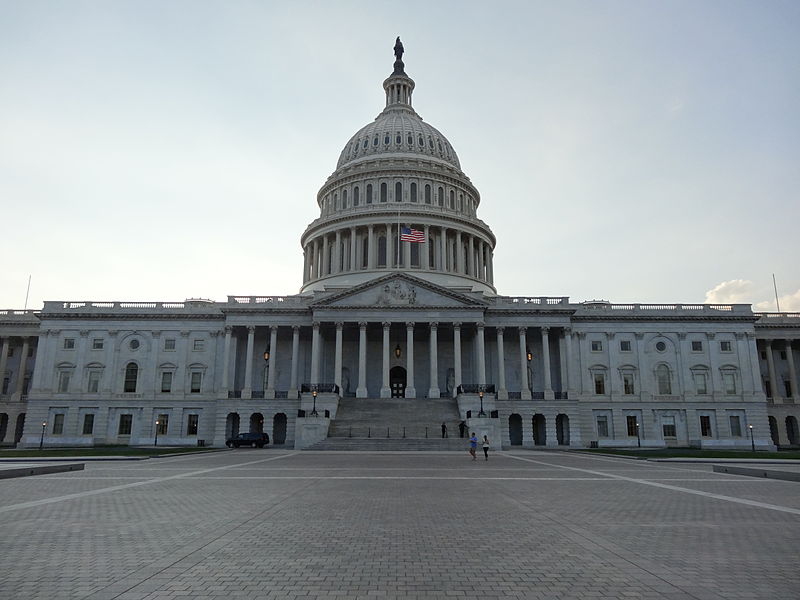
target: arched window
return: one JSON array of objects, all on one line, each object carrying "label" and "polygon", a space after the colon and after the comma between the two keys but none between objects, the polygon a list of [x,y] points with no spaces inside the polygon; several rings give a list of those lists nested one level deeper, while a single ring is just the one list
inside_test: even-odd
[{"label": "arched window", "polygon": [[417,184],[413,182],[410,185],[410,201],[416,203],[417,201]]},{"label": "arched window", "polygon": [[390,142],[390,138],[391,140],[389,133],[385,133],[384,142],[384,144],[388,145]]},{"label": "arched window", "polygon": [[413,146],[414,141],[413,139],[413,135],[410,133],[408,133],[407,138],[407,143],[409,146]]},{"label": "arched window", "polygon": [[432,201],[431,196],[431,186],[427,184],[425,186],[425,203],[430,205]]},{"label": "arched window", "polygon": [[379,140],[379,136],[376,134],[374,137],[373,142],[373,146],[376,147],[378,146]]},{"label": "arched window", "polygon": [[410,258],[412,267],[420,267],[420,244],[416,243],[412,243],[410,246]]},{"label": "arched window", "polygon": [[373,201],[373,188],[372,184],[368,184],[366,188],[366,204],[371,204]]},{"label": "arched window", "polygon": [[334,194],[333,198],[333,202],[334,210],[338,210],[339,208],[339,201],[338,194]]},{"label": "arched window", "polygon": [[380,190],[380,202],[384,203],[387,202],[388,196],[388,191],[387,184],[385,183],[381,183]]},{"label": "arched window", "polygon": [[400,182],[396,182],[395,185],[394,198],[395,202],[402,202],[402,183]]},{"label": "arched window", "polygon": [[378,255],[377,266],[381,267],[385,267],[387,259],[387,241],[385,236],[380,236],[378,239]]},{"label": "arched window", "polygon": [[396,138],[395,140],[396,144],[400,145],[402,142],[402,136],[400,132],[398,131],[396,134]]},{"label": "arched window", "polygon": [[656,374],[658,393],[661,395],[669,395],[672,393],[671,386],[671,377],[669,367],[663,363],[656,368]]},{"label": "arched window", "polygon": [[348,190],[346,189],[342,191],[342,208],[345,209],[348,207]]},{"label": "arched window", "polygon": [[138,376],[138,364],[131,362],[127,364],[125,371],[124,386],[123,391],[126,392],[132,393],[136,392]]},{"label": "arched window", "polygon": [[444,188],[439,186],[438,191],[438,196],[437,200],[440,207],[444,207]]},{"label": "arched window", "polygon": [[353,192],[353,205],[354,207],[359,206],[359,200],[360,202],[359,193],[359,187],[355,185]]},{"label": "arched window", "polygon": [[455,194],[453,190],[450,190],[449,197],[449,208],[451,209],[455,209]]}]

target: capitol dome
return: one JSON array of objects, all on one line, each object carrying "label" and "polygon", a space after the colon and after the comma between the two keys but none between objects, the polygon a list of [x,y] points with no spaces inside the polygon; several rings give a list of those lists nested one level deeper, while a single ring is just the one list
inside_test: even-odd
[{"label": "capitol dome", "polygon": [[382,82],[386,97],[385,107],[375,120],[363,127],[351,137],[340,153],[336,168],[317,194],[320,216],[309,225],[300,239],[305,259],[301,292],[347,288],[401,270],[444,287],[494,295],[493,272],[494,233],[477,215],[481,195],[462,170],[457,154],[445,136],[419,116],[411,105],[415,83],[405,72],[402,44],[397,38],[393,72]]}]

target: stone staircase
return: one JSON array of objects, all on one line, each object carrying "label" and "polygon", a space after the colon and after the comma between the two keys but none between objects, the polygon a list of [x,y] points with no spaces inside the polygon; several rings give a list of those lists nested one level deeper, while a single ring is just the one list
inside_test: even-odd
[{"label": "stone staircase", "polygon": [[[458,425],[461,420],[455,399],[353,398],[341,398],[335,420],[331,422],[327,439],[310,446],[308,450],[410,451],[452,450],[466,451],[468,444],[467,439],[459,439]],[[447,425],[449,438],[441,438],[441,426],[443,422]]]}]

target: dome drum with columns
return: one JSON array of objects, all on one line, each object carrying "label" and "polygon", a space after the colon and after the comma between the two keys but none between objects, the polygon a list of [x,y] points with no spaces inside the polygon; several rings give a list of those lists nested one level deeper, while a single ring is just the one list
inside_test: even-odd
[{"label": "dome drum with columns", "polygon": [[[440,132],[422,120],[412,107],[411,99],[415,84],[406,74],[402,60],[402,46],[398,40],[394,72],[383,83],[387,105],[374,121],[360,129],[345,145],[335,171],[321,188],[317,200],[321,214],[302,235],[301,243],[304,253],[303,292],[353,286],[400,269],[412,271],[422,279],[446,287],[495,294],[492,259],[496,240],[490,228],[476,216],[481,196],[461,169],[455,150]],[[423,231],[424,243],[397,243],[401,226]]]}]

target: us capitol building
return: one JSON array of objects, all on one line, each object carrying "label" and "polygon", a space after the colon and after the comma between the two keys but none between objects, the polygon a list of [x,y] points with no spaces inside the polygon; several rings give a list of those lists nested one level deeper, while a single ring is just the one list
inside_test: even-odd
[{"label": "us capitol building", "polygon": [[495,234],[478,216],[481,199],[449,141],[413,109],[414,81],[406,74],[398,38],[393,71],[384,82],[386,108],[344,144],[335,170],[318,192],[319,215],[300,236],[304,259],[300,293],[290,296],[228,297],[226,303],[192,299],[181,302],[45,301],[41,311],[0,310],[0,443],[26,446],[154,445],[222,445],[236,432],[267,432],[274,444],[298,448],[334,448],[359,439],[378,445],[388,439],[400,444],[460,442],[438,439],[443,422],[454,438],[460,422],[504,447],[679,446],[760,449],[800,445],[797,361],[800,314],[752,312],[750,305],[573,303],[566,297],[511,297],[498,294],[493,281]]}]

